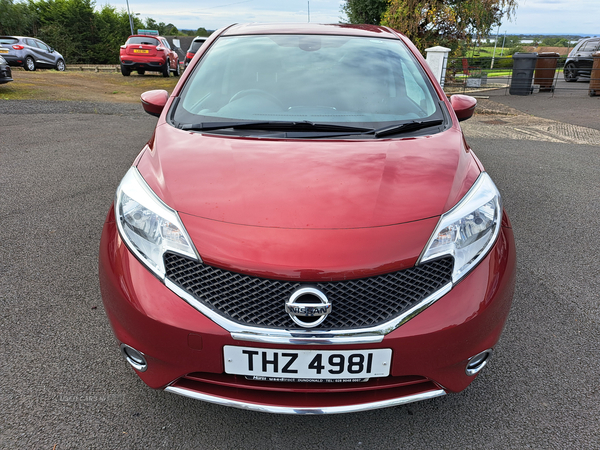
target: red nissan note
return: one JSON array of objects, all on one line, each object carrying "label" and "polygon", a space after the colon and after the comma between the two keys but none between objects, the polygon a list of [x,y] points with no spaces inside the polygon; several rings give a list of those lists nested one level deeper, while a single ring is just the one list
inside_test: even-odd
[{"label": "red nissan note", "polygon": [[170,96],[165,90],[142,94],[144,110],[159,117],[155,132],[119,185],[104,225],[100,248],[100,281],[104,305],[123,355],[142,380],[151,387],[218,404],[266,412],[296,414],[344,413],[399,405],[464,390],[488,362],[504,326],[513,297],[516,259],[513,233],[496,186],[466,142],[458,122],[473,115],[476,99],[456,94],[448,100],[421,55],[407,38],[388,27],[314,24],[269,25],[235,25],[215,32],[197,54]]}]

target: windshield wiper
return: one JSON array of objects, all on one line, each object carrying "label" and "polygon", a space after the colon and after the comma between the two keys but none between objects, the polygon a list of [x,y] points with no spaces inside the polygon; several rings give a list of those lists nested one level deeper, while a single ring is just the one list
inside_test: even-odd
[{"label": "windshield wiper", "polygon": [[281,130],[283,131],[288,130],[299,131],[303,130],[310,131],[335,132],[362,133],[374,132],[375,130],[371,128],[358,127],[352,126],[322,123],[316,123],[308,121],[291,121],[287,122],[277,121],[270,121],[224,122],[209,122],[193,124],[180,124],[179,128],[186,131],[206,131],[232,128],[233,129]]},{"label": "windshield wiper", "polygon": [[418,130],[429,127],[443,124],[443,119],[437,119],[433,120],[421,121],[416,120],[395,125],[381,128],[370,132],[366,132],[365,134],[373,134],[377,138],[389,135],[408,132]]},{"label": "windshield wiper", "polygon": [[443,124],[443,119],[437,119],[422,121],[416,120],[395,125],[384,127],[377,129],[345,125],[322,123],[318,123],[307,121],[231,121],[209,122],[190,124],[179,124],[178,128],[187,131],[206,131],[228,129],[247,129],[264,130],[287,131],[313,131],[354,134],[372,135],[376,138],[399,133],[404,133]]}]

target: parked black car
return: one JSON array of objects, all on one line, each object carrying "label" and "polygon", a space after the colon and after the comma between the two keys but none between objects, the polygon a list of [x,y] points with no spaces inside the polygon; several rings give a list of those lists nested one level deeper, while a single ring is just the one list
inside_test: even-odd
[{"label": "parked black car", "polygon": [[33,71],[37,68],[51,68],[61,71],[65,71],[65,62],[63,56],[51,47],[39,39],[29,37],[13,36],[0,36],[0,55],[12,66],[21,66],[29,71]]},{"label": "parked black car", "polygon": [[577,81],[579,77],[590,77],[593,64],[593,59],[592,55],[599,50],[600,44],[600,38],[598,37],[581,40],[569,54],[565,64],[563,72],[565,81],[569,82],[573,82]]},{"label": "parked black car", "polygon": [[7,82],[13,81],[10,67],[6,61],[1,55],[0,57],[0,84],[9,83]]},{"label": "parked black car", "polygon": [[184,64],[184,68],[187,68],[188,65],[191,60],[195,55],[198,50],[204,43],[208,38],[206,37],[195,37],[190,45],[189,49],[187,51],[185,60]]}]

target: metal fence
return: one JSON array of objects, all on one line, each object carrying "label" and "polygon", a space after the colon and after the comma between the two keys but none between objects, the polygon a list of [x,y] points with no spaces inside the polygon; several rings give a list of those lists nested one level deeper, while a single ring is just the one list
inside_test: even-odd
[{"label": "metal fence", "polygon": [[566,81],[563,70],[567,56],[540,56],[535,61],[530,73],[523,73],[522,68],[515,69],[514,64],[516,60],[511,57],[494,58],[490,57],[476,58],[449,58],[446,65],[445,78],[443,85],[444,91],[448,94],[463,93],[469,95],[482,96],[515,95],[535,95],[539,94],[551,96],[571,96],[600,95],[600,90],[593,89],[600,80],[600,69],[591,69],[591,76],[579,76],[576,81]]}]

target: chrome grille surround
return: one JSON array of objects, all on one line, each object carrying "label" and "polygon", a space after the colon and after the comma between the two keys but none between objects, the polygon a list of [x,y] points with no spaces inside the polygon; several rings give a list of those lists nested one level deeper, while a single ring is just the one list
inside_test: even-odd
[{"label": "chrome grille surround", "polygon": [[[217,268],[171,253],[165,253],[166,274],[165,285],[191,305],[231,333],[234,339],[258,342],[304,344],[332,344],[380,342],[384,336],[413,317],[448,292],[452,286],[451,277],[453,265],[453,257],[446,257],[398,272],[360,279],[343,281],[310,283],[291,281],[271,280],[232,272]],[[308,285],[322,290],[333,302],[333,311],[324,323],[310,330],[299,328],[285,312],[284,304],[295,290]]]}]

